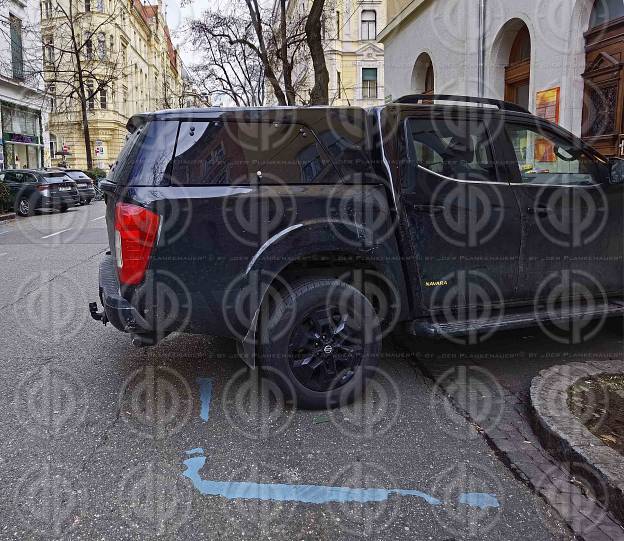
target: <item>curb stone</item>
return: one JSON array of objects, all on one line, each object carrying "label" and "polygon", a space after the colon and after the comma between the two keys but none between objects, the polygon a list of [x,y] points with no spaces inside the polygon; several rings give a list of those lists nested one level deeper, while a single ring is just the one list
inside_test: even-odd
[{"label": "curb stone", "polygon": [[[606,445],[588,430],[577,417],[573,415],[567,405],[567,389],[582,379],[601,375],[624,374],[624,361],[611,360],[605,361],[556,366],[542,371],[533,380],[531,386],[531,403],[534,415],[534,428],[541,442],[558,458],[573,464],[582,465],[592,474],[588,476],[595,494],[604,494],[605,506],[620,522],[624,523],[624,456]],[[548,391],[553,388],[548,382],[557,380],[556,388],[566,385],[566,399],[564,403]]]},{"label": "curb stone", "polygon": [[[492,426],[483,429],[484,421],[479,414],[456,403],[446,387],[442,386],[442,390],[460,415],[472,423],[480,426],[479,432],[499,458],[510,470],[517,479],[539,495],[557,512],[570,529],[575,539],[586,541],[623,541],[624,530],[612,514],[597,501],[584,493],[576,482],[568,464],[559,462],[541,443],[532,425],[528,390],[514,393],[503,387],[503,410],[500,419]],[[448,370],[463,364],[455,359],[436,358],[432,363],[426,358],[419,358],[409,337],[396,334],[393,341],[396,347],[411,353],[411,361],[415,368],[434,383]],[[465,360],[468,365],[472,364],[469,358]]]},{"label": "curb stone", "polygon": [[16,218],[16,213],[12,213],[0,214],[0,222],[12,220]]}]

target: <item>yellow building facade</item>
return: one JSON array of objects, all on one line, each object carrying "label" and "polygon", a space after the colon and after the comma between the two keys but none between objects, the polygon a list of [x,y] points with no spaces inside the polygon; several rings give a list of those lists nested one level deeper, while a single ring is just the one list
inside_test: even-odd
[{"label": "yellow building facade", "polygon": [[[73,23],[82,39],[91,39],[83,51],[85,70],[107,81],[106,87],[88,102],[88,118],[93,166],[106,170],[114,163],[125,141],[127,120],[136,113],[183,106],[183,91],[182,66],[177,51],[172,44],[161,2],[157,5],[145,5],[139,0],[51,0],[59,3],[50,5],[50,0],[44,0],[42,7],[42,32],[44,58],[49,66],[43,70],[51,105],[49,118],[51,165],[60,165],[64,159],[69,167],[88,168],[80,103],[72,93],[70,88],[60,84],[58,72],[62,72],[66,62],[72,62],[71,58],[54,59],[54,55],[62,55],[59,43],[63,43],[63,24],[67,22],[57,4],[73,2],[73,8],[82,10]],[[87,77],[87,89],[92,84]],[[68,73],[76,69],[70,66]]]},{"label": "yellow building facade", "polygon": [[[386,0],[334,0],[326,1],[322,29],[326,63],[329,74],[329,105],[340,105],[367,106],[383,103],[384,91],[384,52],[383,45],[377,41],[377,35],[386,23]],[[310,60],[295,67],[294,80],[298,81],[298,94],[304,97],[309,96],[309,90],[313,84],[313,72]],[[310,12],[311,0],[289,0],[287,6],[287,17],[291,22]]]}]

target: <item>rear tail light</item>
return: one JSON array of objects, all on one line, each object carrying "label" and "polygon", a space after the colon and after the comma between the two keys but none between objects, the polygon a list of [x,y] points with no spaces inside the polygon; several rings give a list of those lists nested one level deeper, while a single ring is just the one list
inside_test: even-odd
[{"label": "rear tail light", "polygon": [[115,210],[115,248],[118,273],[120,282],[125,285],[137,285],[143,281],[153,246],[156,242],[159,226],[159,215],[149,210],[134,204],[122,203],[117,203]]},{"label": "rear tail light", "polygon": [[50,189],[50,185],[46,184],[40,184],[36,186],[36,189],[41,192],[45,191]]}]

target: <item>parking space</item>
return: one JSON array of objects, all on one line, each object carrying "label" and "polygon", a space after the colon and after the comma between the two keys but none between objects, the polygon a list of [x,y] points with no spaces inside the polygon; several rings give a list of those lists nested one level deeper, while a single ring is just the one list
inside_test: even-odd
[{"label": "parking space", "polygon": [[[145,351],[132,347],[128,337],[89,319],[85,303],[96,298],[98,258],[107,248],[102,204],[76,209],[87,216],[79,235],[68,231],[46,239],[40,237],[66,228],[66,215],[37,216],[0,226],[0,249],[9,278],[0,285],[0,398],[0,476],[3,537],[22,538],[61,536],[124,539],[160,536],[218,539],[453,539],[570,538],[555,512],[505,467],[472,424],[456,413],[433,383],[421,374],[413,355],[389,340],[385,346],[382,364],[365,400],[332,412],[302,411],[280,402],[276,388],[247,369],[237,357],[233,341],[175,334],[156,347]],[[36,231],[43,243],[30,242]]]}]

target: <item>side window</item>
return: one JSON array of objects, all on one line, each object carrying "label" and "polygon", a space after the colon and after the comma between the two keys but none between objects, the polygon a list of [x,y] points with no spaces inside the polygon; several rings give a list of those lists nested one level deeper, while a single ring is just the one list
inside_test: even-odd
[{"label": "side window", "polygon": [[603,166],[599,164],[574,141],[565,139],[555,134],[540,128],[536,125],[529,126],[518,124],[508,123],[505,128],[516,157],[518,168],[515,181],[524,184],[578,186],[599,184],[604,176]]},{"label": "side window", "polygon": [[119,155],[116,163],[111,172],[112,181],[124,185],[147,186],[157,186],[168,185],[175,142],[179,123],[177,121],[153,120],[138,128],[129,135],[124,146]]},{"label": "side window", "polygon": [[181,122],[173,169],[173,182],[186,185],[227,184],[244,184],[256,181],[260,172],[262,182],[269,184],[278,182],[293,183],[310,183],[335,180],[335,170],[321,150],[312,131],[300,125],[252,122],[214,121],[210,122]]},{"label": "side window", "polygon": [[482,122],[474,120],[449,120],[415,119],[407,119],[406,130],[408,162],[407,175],[403,175],[408,185],[406,189],[415,189],[418,176],[422,171],[453,179],[485,182],[498,180],[493,152],[487,129]]}]

